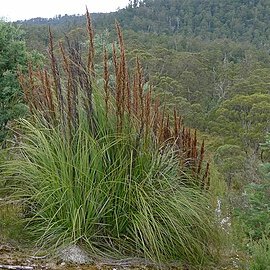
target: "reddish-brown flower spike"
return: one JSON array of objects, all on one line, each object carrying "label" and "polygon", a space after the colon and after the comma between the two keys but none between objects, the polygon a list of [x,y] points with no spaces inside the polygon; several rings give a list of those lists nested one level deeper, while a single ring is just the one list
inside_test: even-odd
[{"label": "reddish-brown flower spike", "polygon": [[106,108],[105,107],[106,113],[106,118],[108,117],[109,105],[108,107],[109,95],[109,77],[108,60],[108,55],[106,47],[104,45],[104,53],[103,62],[104,70],[103,74],[104,82],[105,100],[105,104]]},{"label": "reddish-brown flower spike", "polygon": [[95,76],[94,61],[95,52],[94,45],[94,33],[92,25],[91,17],[89,13],[87,6],[86,8],[87,26],[87,28],[89,39],[88,59],[88,65],[87,63],[88,73],[89,71],[92,76]]},{"label": "reddish-brown flower spike", "polygon": [[204,160],[204,139],[201,146],[199,161],[198,164],[197,174],[199,175],[201,173],[203,158]]}]

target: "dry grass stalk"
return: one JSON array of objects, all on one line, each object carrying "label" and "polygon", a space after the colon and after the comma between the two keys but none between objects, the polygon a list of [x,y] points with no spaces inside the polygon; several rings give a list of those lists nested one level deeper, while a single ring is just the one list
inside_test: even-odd
[{"label": "dry grass stalk", "polygon": [[94,43],[94,33],[92,25],[91,17],[87,8],[86,6],[86,11],[87,25],[87,29],[89,38],[89,42],[88,59],[88,63],[87,65],[88,71],[93,77],[95,76],[94,59],[95,54]]},{"label": "dry grass stalk", "polygon": [[210,165],[207,161],[207,163],[206,167],[205,172],[202,178],[202,188],[208,190],[210,185]]},{"label": "dry grass stalk", "polygon": [[199,159],[198,164],[197,173],[198,175],[201,173],[203,158],[204,160],[204,150],[205,152],[204,147],[204,142],[203,140],[201,147]]},{"label": "dry grass stalk", "polygon": [[74,112],[73,114],[72,101],[72,76],[71,72],[70,63],[68,59],[62,42],[59,42],[59,45],[63,60],[64,64],[63,66],[65,71],[67,75],[67,105],[68,107],[67,114],[69,129],[71,129],[72,125],[73,121],[74,122],[73,118]]},{"label": "dry grass stalk", "polygon": [[55,108],[53,100],[53,94],[51,84],[51,82],[49,78],[47,70],[44,70],[44,73],[45,87],[48,94],[48,97],[49,111],[52,119],[55,119]]},{"label": "dry grass stalk", "polygon": [[109,85],[109,76],[108,59],[108,55],[106,47],[104,46],[103,52],[104,50],[103,59],[103,67],[104,65],[103,72],[104,86],[105,96],[106,118],[108,118],[109,104],[108,105],[109,97],[109,90],[110,92]]},{"label": "dry grass stalk", "polygon": [[49,51],[50,61],[52,73],[54,80],[54,85],[57,97],[57,101],[58,103],[56,107],[58,108],[61,120],[63,124],[64,127],[66,123],[64,108],[65,104],[63,94],[61,83],[61,80],[58,66],[56,57],[55,56],[54,51],[53,38],[52,33],[50,27],[49,29]]}]

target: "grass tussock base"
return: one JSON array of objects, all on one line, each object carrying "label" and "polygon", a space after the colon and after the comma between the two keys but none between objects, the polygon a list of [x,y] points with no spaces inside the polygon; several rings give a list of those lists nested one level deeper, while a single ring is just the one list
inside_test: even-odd
[{"label": "grass tussock base", "polygon": [[191,187],[184,184],[185,179],[179,177],[178,161],[170,149],[161,156],[158,148],[147,151],[140,149],[139,154],[135,150],[136,137],[129,135],[119,137],[112,134],[95,139],[88,132],[88,125],[81,125],[78,129],[75,136],[68,144],[63,140],[61,130],[51,129],[40,125],[36,126],[24,120],[23,125],[28,138],[20,147],[22,159],[6,163],[6,172],[16,173],[11,181],[20,182],[20,187],[17,191],[17,195],[24,199],[28,218],[27,226],[35,239],[39,239],[39,244],[54,245],[61,245],[71,243],[80,243],[86,245],[93,253],[102,254],[146,257],[154,261],[183,261],[191,263],[201,264],[210,259],[212,249],[218,236],[215,226],[213,211],[210,207],[207,193],[203,192],[197,187]]},{"label": "grass tussock base", "polygon": [[[128,70],[121,31],[117,25],[120,55],[113,49],[114,74],[109,76],[108,55],[104,51],[104,87],[98,86],[93,61],[94,57],[93,34],[90,17],[87,12],[87,24],[90,41],[88,63],[84,64],[79,52],[78,44],[72,47],[69,41],[67,51],[62,43],[59,50],[62,61],[57,60],[51,36],[50,48],[51,74],[47,71],[33,71],[29,65],[29,74],[25,76],[21,75],[21,82],[32,116],[30,120],[22,120],[21,124],[23,140],[17,149],[16,158],[2,165],[3,174],[13,187],[15,196],[21,200],[24,206],[27,228],[39,245],[57,246],[75,243],[83,245],[94,254],[110,256],[135,256],[142,257],[158,262],[180,261],[193,265],[203,265],[213,258],[213,252],[218,244],[218,231],[215,223],[214,212],[210,204],[208,189],[209,183],[209,164],[203,166],[204,144],[198,146],[196,135],[182,126],[181,118],[175,113],[171,118],[160,105],[151,99],[151,89],[145,92],[141,67],[138,60],[133,79]],[[112,76],[114,82],[108,82]]]}]

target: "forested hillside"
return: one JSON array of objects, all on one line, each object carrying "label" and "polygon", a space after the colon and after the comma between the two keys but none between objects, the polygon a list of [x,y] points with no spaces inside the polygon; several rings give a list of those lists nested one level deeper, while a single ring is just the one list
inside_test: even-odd
[{"label": "forested hillside", "polygon": [[[270,30],[269,26],[270,16],[270,2],[266,0],[251,0],[247,1],[239,0],[228,0],[224,1],[218,0],[211,0],[207,1],[201,0],[192,0],[188,1],[182,0],[131,0],[126,9],[119,10],[117,14],[113,13],[109,14],[93,14],[94,21],[98,28],[102,27],[111,29],[116,16],[117,19],[125,29],[130,29],[141,32],[148,32],[160,34],[173,34],[177,33],[189,37],[198,37],[208,40],[221,39],[227,38],[235,41],[248,42],[260,47],[264,47],[269,48]],[[36,18],[23,23],[38,25],[48,24],[62,26],[63,28],[72,27],[83,23],[83,16],[77,16],[58,16],[53,19],[48,19]]]},{"label": "forested hillside", "polygon": [[123,12],[121,18],[124,22],[135,30],[139,30],[150,31],[158,33],[179,33],[186,36],[199,36],[204,39],[228,38],[239,41],[247,41],[260,46],[267,46],[270,33],[269,25],[270,15],[270,1],[256,0],[245,1],[241,0],[231,0],[221,1],[211,0],[207,1],[201,0],[194,0],[188,1],[180,0],[145,0],[143,1],[133,1],[128,8],[129,16],[134,18],[127,20]]}]

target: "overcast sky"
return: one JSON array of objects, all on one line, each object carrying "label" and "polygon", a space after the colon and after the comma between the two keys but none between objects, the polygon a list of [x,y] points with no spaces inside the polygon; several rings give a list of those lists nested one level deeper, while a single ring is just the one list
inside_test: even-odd
[{"label": "overcast sky", "polygon": [[129,0],[0,0],[0,18],[4,18],[9,21],[29,19],[29,18],[42,17],[50,18],[60,14],[62,15],[69,14],[85,14],[85,6],[87,5],[89,12],[109,12],[117,10],[117,8],[124,8],[128,4]]}]

